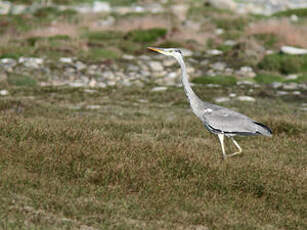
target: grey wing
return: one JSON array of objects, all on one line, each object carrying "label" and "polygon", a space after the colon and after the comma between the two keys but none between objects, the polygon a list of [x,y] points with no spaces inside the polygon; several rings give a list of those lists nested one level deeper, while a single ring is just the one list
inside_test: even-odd
[{"label": "grey wing", "polygon": [[271,136],[272,133],[270,129],[266,126],[253,120],[246,116],[240,113],[230,110],[226,108],[219,108],[203,114],[203,120],[204,124],[208,130],[214,133],[222,133],[232,135],[264,135]]}]

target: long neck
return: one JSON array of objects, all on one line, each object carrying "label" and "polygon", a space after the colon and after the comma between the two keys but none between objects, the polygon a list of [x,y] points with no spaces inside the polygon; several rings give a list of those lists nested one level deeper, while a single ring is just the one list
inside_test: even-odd
[{"label": "long neck", "polygon": [[203,104],[204,104],[200,99],[194,92],[192,89],[190,84],[188,80],[188,76],[186,70],[185,64],[181,56],[177,57],[179,58],[176,58],[180,65],[182,73],[182,85],[183,83],[185,93],[188,98],[189,101],[192,109],[193,111],[198,117],[202,115],[201,113],[200,115],[202,108],[203,110]]}]

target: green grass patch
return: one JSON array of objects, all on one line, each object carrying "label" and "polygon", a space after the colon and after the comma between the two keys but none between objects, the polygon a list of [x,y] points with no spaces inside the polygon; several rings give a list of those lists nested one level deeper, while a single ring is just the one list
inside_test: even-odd
[{"label": "green grass patch", "polygon": [[127,37],[125,38],[134,42],[140,42],[145,43],[154,42],[163,37],[167,34],[167,30],[163,28],[151,28],[153,29],[141,30],[134,30],[127,33],[125,37]]},{"label": "green grass patch", "polygon": [[243,31],[245,27],[249,22],[249,19],[245,17],[229,18],[218,18],[218,17],[212,19],[213,23],[215,23],[217,27],[226,30],[224,31],[233,30]]},{"label": "green grass patch", "polygon": [[10,85],[16,86],[29,87],[33,87],[37,85],[37,81],[29,76],[20,74],[10,73],[7,80]]},{"label": "green grass patch", "polygon": [[257,40],[262,42],[265,48],[269,49],[274,47],[278,41],[278,37],[274,34],[270,34],[264,33],[262,34],[254,34],[253,37],[257,39]]},{"label": "green grass patch", "polygon": [[123,35],[121,32],[117,31],[88,31],[90,32],[86,32],[81,36],[84,38],[86,38],[91,41],[95,41],[100,40],[98,41],[107,40],[120,39],[124,36]]},{"label": "green grass patch", "polygon": [[194,78],[192,82],[194,83],[201,84],[216,84],[228,86],[233,85],[235,85],[237,81],[235,77],[234,76],[230,76],[218,75],[216,76],[206,76],[202,77]]},{"label": "green grass patch", "polygon": [[268,84],[270,84],[274,82],[280,82],[284,81],[284,78],[281,76],[272,74],[264,73],[262,74],[257,74],[257,75],[254,79],[257,83]]},{"label": "green grass patch", "polygon": [[279,72],[283,74],[287,74],[294,73],[303,72],[307,71],[307,55],[300,55],[300,56],[281,54],[269,54],[271,55],[266,55],[258,64],[259,69],[265,70],[268,71],[272,71]]},{"label": "green grass patch", "polygon": [[272,15],[272,16],[279,17],[288,17],[292,15],[295,15],[299,17],[307,17],[307,8],[299,8],[297,9],[291,9],[283,11],[280,11]]}]

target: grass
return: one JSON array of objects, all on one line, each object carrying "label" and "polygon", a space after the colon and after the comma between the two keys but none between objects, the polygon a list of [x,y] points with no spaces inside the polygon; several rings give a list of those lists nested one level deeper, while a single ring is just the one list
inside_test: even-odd
[{"label": "grass", "polygon": [[270,84],[274,82],[280,82],[284,81],[284,78],[282,76],[274,74],[262,73],[258,74],[257,75],[254,79],[257,83],[268,84]]},{"label": "grass", "polygon": [[280,11],[274,14],[273,15],[273,16],[278,17],[288,17],[292,15],[295,15],[299,17],[307,17],[307,8],[300,8],[296,9],[291,9],[283,11]]},{"label": "grass", "polygon": [[269,54],[271,55],[267,55],[258,63],[258,67],[263,70],[281,72],[279,73],[287,74],[307,71],[307,55],[303,55],[299,56],[282,54]]},{"label": "grass", "polygon": [[[149,88],[107,88],[88,95],[83,89],[57,88],[49,87],[19,88],[9,88],[10,96],[0,100],[0,152],[0,177],[0,227],[8,229],[74,229],[78,228],[111,229],[192,229],[200,228],[219,229],[304,229],[306,225],[306,211],[304,204],[306,189],[304,168],[306,164],[306,143],[304,139],[307,128],[304,114],[279,100],[258,98],[256,104],[230,104],[251,117],[270,126],[274,133],[273,140],[260,137],[239,139],[245,155],[223,162],[219,159],[221,150],[216,137],[208,133],[194,115],[190,111],[182,89],[172,88],[163,93],[151,92]],[[201,87],[195,89],[202,98],[209,98],[225,94],[225,90],[220,91],[215,89]],[[79,110],[70,110],[68,105],[77,105],[81,103],[102,105],[96,112],[83,107]],[[229,88],[238,92],[245,89],[235,87]],[[147,99],[148,103],[138,102],[142,99]]]},{"label": "grass", "polygon": [[192,82],[194,83],[203,84],[216,84],[228,86],[231,85],[235,85],[236,83],[236,78],[234,76],[230,76],[219,75],[212,77],[208,76],[198,77],[199,78],[194,78]]}]

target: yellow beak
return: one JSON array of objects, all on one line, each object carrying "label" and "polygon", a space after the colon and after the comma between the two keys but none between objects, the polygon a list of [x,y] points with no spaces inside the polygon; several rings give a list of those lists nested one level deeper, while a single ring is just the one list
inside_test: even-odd
[{"label": "yellow beak", "polygon": [[166,53],[162,50],[158,48],[150,47],[147,48],[154,51],[164,54]]}]

